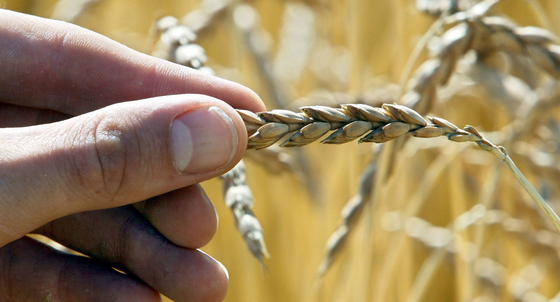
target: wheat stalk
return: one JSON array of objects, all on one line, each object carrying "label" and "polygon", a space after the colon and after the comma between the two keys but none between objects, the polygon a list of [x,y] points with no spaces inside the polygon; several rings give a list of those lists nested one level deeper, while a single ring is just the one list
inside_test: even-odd
[{"label": "wheat stalk", "polygon": [[280,145],[284,147],[300,147],[315,141],[319,139],[328,132],[335,131],[320,142],[328,144],[339,144],[349,142],[359,138],[359,143],[368,142],[383,143],[408,134],[415,137],[426,138],[445,136],[451,141],[460,142],[474,142],[482,149],[491,153],[503,161],[513,174],[517,180],[560,233],[560,219],[518,169],[503,147],[495,145],[483,137],[475,127],[468,125],[461,129],[450,122],[441,118],[433,117],[424,118],[415,111],[405,106],[394,104],[383,104],[381,108],[360,104],[347,104],[338,109],[322,106],[309,106],[300,108],[302,112],[298,113],[286,110],[276,110],[265,112],[255,113],[244,110],[237,110],[245,123],[249,135],[248,148],[260,149],[270,146],[289,133],[296,132]]},{"label": "wheat stalk", "polygon": [[421,301],[429,283],[438,267],[445,256],[446,252],[455,252],[460,255],[468,261],[479,252],[473,244],[464,242],[458,234],[483,218],[486,212],[486,208],[481,205],[475,205],[472,209],[462,214],[453,221],[450,226],[446,228],[433,226],[428,222],[422,219],[415,217],[408,218],[406,229],[409,236],[419,240],[427,246],[434,250],[423,263],[416,277],[406,300],[408,302],[412,302]]},{"label": "wheat stalk", "polygon": [[[419,301],[427,283],[442,260],[445,253],[458,253],[457,242],[442,248],[445,243],[460,240],[462,245],[471,247],[469,257],[463,259],[473,263],[475,276],[480,280],[486,280],[492,287],[501,288],[506,281],[507,271],[504,266],[490,259],[482,257],[477,257],[478,251],[475,245],[469,242],[462,240],[458,236],[450,237],[449,229],[434,226],[422,219],[414,217],[414,222],[408,227],[410,236],[416,239],[427,247],[435,250],[424,263],[412,288],[407,301]],[[507,232],[515,232],[523,235],[524,242],[536,245],[540,248],[551,248],[558,253],[558,234],[550,234],[545,230],[531,230],[523,220],[508,217],[505,213],[499,210],[492,210],[485,213],[480,221],[486,224],[500,224]],[[508,286],[510,293],[520,301],[535,301],[523,298],[530,293],[532,297],[538,293],[534,291],[543,280],[541,271],[536,274],[541,276],[535,280],[522,280],[523,272],[529,267],[536,268],[531,264],[521,270],[519,275],[508,276],[511,284],[526,281],[531,281],[529,286]],[[556,259],[557,253],[552,258]],[[552,239],[554,243],[548,242]],[[543,238],[539,240],[535,238]]]}]

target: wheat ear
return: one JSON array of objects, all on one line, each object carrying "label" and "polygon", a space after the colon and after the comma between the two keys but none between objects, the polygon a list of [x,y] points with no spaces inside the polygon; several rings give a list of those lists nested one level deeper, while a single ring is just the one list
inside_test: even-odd
[{"label": "wheat ear", "polygon": [[[500,1],[494,0],[487,0],[477,4],[465,12],[459,12],[448,17],[443,18],[446,24],[456,24],[442,35],[441,44],[433,57],[422,64],[410,82],[410,89],[402,98],[401,103],[413,108],[422,113],[428,112],[436,95],[436,88],[447,83],[455,68],[457,62],[468,50],[474,50],[480,58],[492,53],[499,51],[527,56],[540,68],[556,78],[560,78],[560,46],[555,44],[559,39],[551,32],[542,28],[531,26],[521,27],[505,18],[493,16],[484,16]],[[412,59],[403,76],[402,83],[407,76],[411,65]]]},{"label": "wheat ear", "polygon": [[525,55],[531,59],[539,67],[556,78],[560,77],[560,46],[554,44],[559,40],[553,33],[545,29],[531,26],[521,27],[510,21],[501,17],[482,17],[476,22],[471,22],[476,33],[479,37],[479,41],[485,41],[485,43],[479,43],[475,48],[480,57],[489,52],[502,51]]},{"label": "wheat ear", "polygon": [[245,240],[248,247],[252,253],[261,263],[264,268],[263,260],[263,256],[268,258],[269,256],[264,239],[262,227],[252,211],[253,205],[253,195],[245,180],[246,176],[244,161],[240,161],[233,169],[220,177],[223,181],[224,192],[226,205],[229,207],[234,215],[237,227]]},{"label": "wheat ear", "polygon": [[415,111],[405,106],[394,104],[383,104],[381,108],[360,104],[347,104],[338,109],[322,106],[309,106],[300,108],[302,112],[298,113],[286,110],[276,110],[265,112],[255,113],[244,110],[238,110],[246,125],[249,136],[248,149],[259,149],[268,147],[278,141],[288,133],[295,132],[279,146],[286,147],[300,147],[317,140],[330,131],[335,131],[320,142],[330,144],[339,144],[349,142],[359,138],[359,143],[368,142],[383,143],[408,134],[415,137],[426,138],[445,136],[451,141],[460,142],[474,142],[482,149],[491,153],[503,161],[521,185],[560,233],[560,219],[529,182],[516,166],[503,147],[495,145],[483,137],[475,127],[468,125],[461,129],[448,121],[437,117],[430,117],[426,119]]},{"label": "wheat ear", "polygon": [[414,76],[410,81],[408,92],[402,98],[401,103],[406,105],[420,112],[425,113],[429,112],[432,105],[436,97],[436,91],[438,86],[446,84],[449,80],[454,71],[458,61],[462,56],[470,50],[480,48],[484,41],[482,36],[474,25],[498,3],[498,0],[487,0],[475,5],[465,12],[460,12],[450,16],[443,15],[430,29],[416,48],[408,62],[400,83],[403,84],[407,78],[413,63],[418,56],[423,45],[427,43],[427,39],[433,35],[443,24],[457,24],[445,31],[441,38],[441,45],[433,57],[422,64],[417,70]]},{"label": "wheat ear", "polygon": [[[253,199],[251,190],[245,181],[246,177],[244,161],[242,160],[229,172],[221,176],[223,180],[223,187],[225,203],[231,210],[235,218],[237,228],[243,237],[250,251],[259,261],[264,267],[263,260],[263,256],[269,257],[264,240],[263,231],[259,222],[252,212],[253,203]],[[214,70],[205,65],[207,58],[204,49],[197,44],[192,43],[198,38],[195,33],[188,27],[184,25],[180,25],[178,20],[172,16],[168,16],[160,19],[156,24],[156,28],[160,34],[158,54],[163,57],[176,63],[202,71],[211,74],[215,74]],[[229,2],[225,1],[224,5]]]}]

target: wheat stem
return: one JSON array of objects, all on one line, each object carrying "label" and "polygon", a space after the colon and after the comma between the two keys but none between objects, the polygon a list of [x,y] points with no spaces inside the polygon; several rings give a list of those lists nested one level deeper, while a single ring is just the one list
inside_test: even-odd
[{"label": "wheat stem", "polygon": [[510,157],[506,153],[504,161],[506,165],[513,174],[517,180],[523,188],[536,203],[546,216],[560,233],[560,219],[554,211],[530,183],[527,179],[518,168]]}]

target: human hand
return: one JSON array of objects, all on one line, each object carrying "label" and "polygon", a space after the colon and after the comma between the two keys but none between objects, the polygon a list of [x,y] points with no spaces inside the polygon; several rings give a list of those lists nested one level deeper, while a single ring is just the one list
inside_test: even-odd
[{"label": "human hand", "polygon": [[[258,111],[265,109],[257,94],[242,86],[139,53],[97,34],[70,24],[35,17],[0,9],[0,133],[0,301],[160,301],[158,291],[176,301],[222,301],[227,290],[228,276],[223,266],[196,248],[204,246],[216,232],[217,218],[214,206],[197,183],[220,175],[230,169],[242,158],[247,140],[244,124],[232,107]],[[31,232],[42,234],[93,258],[87,258],[64,254],[23,235]],[[117,272],[110,267],[125,271],[126,275]]]}]

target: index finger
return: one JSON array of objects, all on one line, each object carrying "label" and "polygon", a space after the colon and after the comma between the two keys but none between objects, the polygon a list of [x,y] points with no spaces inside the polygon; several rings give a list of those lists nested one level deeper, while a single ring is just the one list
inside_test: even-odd
[{"label": "index finger", "polygon": [[253,91],[241,85],[193,70],[186,67],[140,53],[99,34],[65,22],[51,20],[0,9],[0,99],[5,102],[24,106],[54,110],[71,115],[77,115],[104,107],[115,103],[165,95],[190,93],[203,94],[223,100],[235,108],[241,108],[259,112],[265,109],[261,100]]}]

